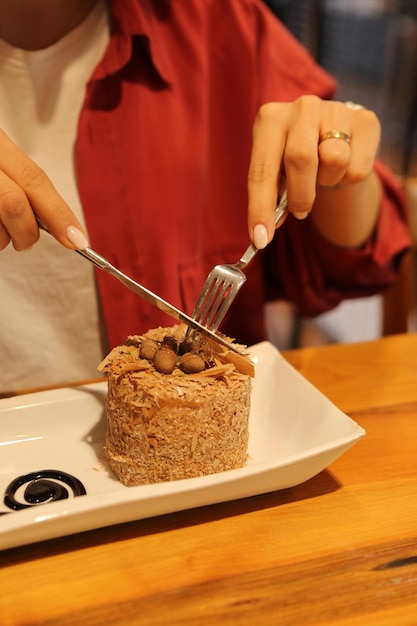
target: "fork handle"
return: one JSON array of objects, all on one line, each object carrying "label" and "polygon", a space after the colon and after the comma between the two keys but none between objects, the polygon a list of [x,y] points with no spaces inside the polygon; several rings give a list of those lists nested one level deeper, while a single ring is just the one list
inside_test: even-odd
[{"label": "fork handle", "polygon": [[[286,212],[288,207],[287,200],[287,191],[285,190],[282,195],[278,204],[275,210],[274,219],[275,226]],[[258,250],[254,244],[250,244],[249,246],[241,257],[237,265],[240,269],[245,268],[255,255]]]}]

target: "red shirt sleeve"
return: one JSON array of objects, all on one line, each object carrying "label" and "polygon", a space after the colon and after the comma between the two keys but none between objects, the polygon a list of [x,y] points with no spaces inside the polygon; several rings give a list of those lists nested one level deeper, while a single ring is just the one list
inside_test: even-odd
[{"label": "red shirt sleeve", "polygon": [[384,192],[378,221],[372,238],[360,249],[349,250],[336,247],[322,238],[308,219],[300,222],[290,216],[282,228],[277,231],[274,241],[265,252],[265,271],[268,278],[268,299],[282,298],[292,300],[297,306],[300,313],[306,315],[315,315],[335,307],[344,299],[367,296],[380,292],[395,280],[405,251],[409,248],[410,238],[407,221],[405,196],[400,183],[381,162],[376,162],[375,167],[382,183]]}]

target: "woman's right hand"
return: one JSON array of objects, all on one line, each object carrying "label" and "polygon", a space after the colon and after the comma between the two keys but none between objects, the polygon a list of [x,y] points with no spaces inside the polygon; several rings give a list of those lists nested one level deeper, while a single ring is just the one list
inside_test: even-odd
[{"label": "woman's right hand", "polygon": [[4,249],[10,242],[17,251],[28,249],[39,240],[39,230],[34,213],[38,215],[51,233],[63,246],[72,249],[87,247],[88,243],[82,227],[72,211],[58,193],[44,171],[13,143],[7,135],[0,128],[0,250]]}]

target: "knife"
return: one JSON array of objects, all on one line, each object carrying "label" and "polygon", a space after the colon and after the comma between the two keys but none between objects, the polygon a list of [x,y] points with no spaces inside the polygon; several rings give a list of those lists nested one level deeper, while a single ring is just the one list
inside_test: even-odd
[{"label": "knife", "polygon": [[[181,321],[197,332],[221,345],[226,348],[242,356],[246,356],[241,350],[225,339],[207,328],[192,318],[151,291],[138,283],[115,267],[105,258],[87,246],[84,250],[78,249],[74,250],[100,269],[110,274],[133,292],[175,319]],[[38,226],[47,233],[51,234],[49,230],[39,217],[35,215]]]}]

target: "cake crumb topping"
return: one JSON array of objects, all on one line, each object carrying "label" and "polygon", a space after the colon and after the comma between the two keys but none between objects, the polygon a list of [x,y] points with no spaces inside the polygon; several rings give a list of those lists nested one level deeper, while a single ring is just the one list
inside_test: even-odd
[{"label": "cake crumb topping", "polygon": [[183,324],[168,328],[160,327],[152,330],[143,335],[129,335],[123,345],[115,347],[103,360],[98,366],[98,370],[105,373],[122,374],[129,372],[140,372],[153,368],[161,374],[178,376],[197,377],[228,377],[234,370],[248,376],[254,377],[254,365],[249,356],[245,354],[240,355],[209,339],[203,339],[200,335],[187,337],[186,332],[187,326]]}]

